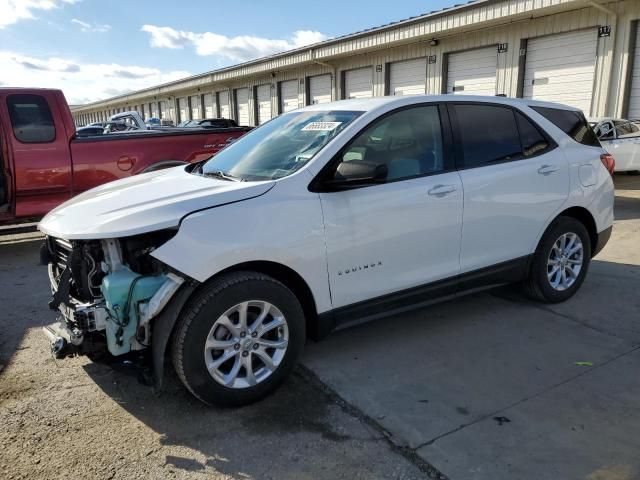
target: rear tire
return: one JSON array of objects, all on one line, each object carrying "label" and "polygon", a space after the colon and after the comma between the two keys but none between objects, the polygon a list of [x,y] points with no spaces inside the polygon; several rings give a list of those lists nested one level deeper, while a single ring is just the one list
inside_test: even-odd
[{"label": "rear tire", "polygon": [[587,273],[591,258],[591,244],[589,235],[584,225],[576,219],[569,217],[558,217],[548,228],[540,241],[533,258],[530,269],[529,277],[524,284],[525,293],[534,300],[545,303],[559,303],[571,298],[581,286]]},{"label": "rear tire", "polygon": [[211,282],[185,304],[174,333],[172,353],[174,367],[183,384],[199,399],[207,404],[225,407],[241,406],[261,399],[273,391],[291,371],[303,349],[305,338],[305,322],[303,310],[297,298],[286,286],[271,277],[255,272],[233,272],[219,277]]}]

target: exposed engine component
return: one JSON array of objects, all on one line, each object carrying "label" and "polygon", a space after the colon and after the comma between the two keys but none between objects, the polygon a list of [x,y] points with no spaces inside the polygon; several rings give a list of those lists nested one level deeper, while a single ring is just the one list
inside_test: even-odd
[{"label": "exposed engine component", "polygon": [[175,235],[175,229],[121,239],[110,239],[99,241],[68,241],[47,236],[43,257],[48,263],[53,296],[50,307],[61,312],[60,322],[44,329],[51,341],[54,355],[61,356],[77,353],[86,338],[98,336],[105,340],[110,354],[117,355],[146,348],[150,340],[149,321],[162,309],[184,281],[182,277],[170,272],[163,264],[149,255],[154,250]]},{"label": "exposed engine component", "polygon": [[49,264],[51,280],[56,290],[66,269],[70,277],[69,294],[74,298],[82,302],[90,302],[101,297],[100,286],[104,273],[99,267],[104,258],[101,246],[99,241],[87,242],[69,242],[65,240],[51,237],[47,237],[46,244],[49,255]]}]

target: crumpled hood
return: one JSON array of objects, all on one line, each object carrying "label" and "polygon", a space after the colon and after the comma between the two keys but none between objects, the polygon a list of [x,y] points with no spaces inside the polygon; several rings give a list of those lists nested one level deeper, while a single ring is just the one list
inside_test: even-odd
[{"label": "crumpled hood", "polygon": [[126,178],[97,187],[73,198],[53,210],[44,217],[38,227],[45,234],[69,240],[117,238],[178,226],[181,219],[186,215],[200,209],[209,208],[262,195],[271,189],[275,182],[236,182],[190,174],[182,166]]}]

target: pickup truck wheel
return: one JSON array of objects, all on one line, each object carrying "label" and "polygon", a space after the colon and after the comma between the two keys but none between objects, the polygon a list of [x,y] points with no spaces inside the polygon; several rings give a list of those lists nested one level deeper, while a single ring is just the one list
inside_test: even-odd
[{"label": "pickup truck wheel", "polygon": [[575,294],[583,282],[589,266],[591,257],[591,244],[589,235],[584,225],[576,219],[568,217],[559,217],[549,227],[543,236],[534,255],[528,280],[525,283],[525,291],[532,299],[546,303],[557,303],[567,300]]},{"label": "pickup truck wheel", "polygon": [[226,407],[238,406],[259,400],[274,390],[291,371],[303,349],[305,338],[305,323],[303,310],[295,295],[284,285],[271,277],[255,272],[236,272],[223,275],[213,281],[186,303],[174,333],[172,355],[175,369],[183,384],[198,398],[207,404]]}]

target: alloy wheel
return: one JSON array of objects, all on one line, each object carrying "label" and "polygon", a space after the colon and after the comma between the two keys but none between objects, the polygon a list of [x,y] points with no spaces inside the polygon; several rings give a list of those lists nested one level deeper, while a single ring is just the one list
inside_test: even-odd
[{"label": "alloy wheel", "polygon": [[207,337],[204,349],[205,364],[209,373],[215,381],[228,388],[240,389],[254,386],[268,379],[278,367],[285,356],[289,340],[289,332],[286,319],[279,309],[266,301],[250,300],[238,304],[229,309],[215,321]]},{"label": "alloy wheel", "polygon": [[571,287],[577,279],[583,266],[584,258],[584,248],[581,239],[577,234],[569,232],[561,235],[554,243],[550,252],[547,263],[547,278],[552,288],[558,291],[564,291]]}]

